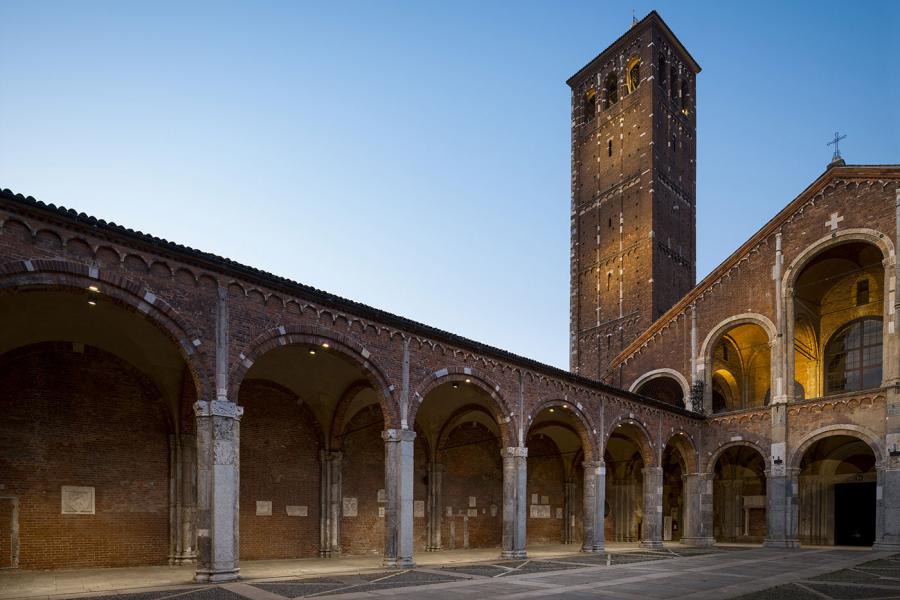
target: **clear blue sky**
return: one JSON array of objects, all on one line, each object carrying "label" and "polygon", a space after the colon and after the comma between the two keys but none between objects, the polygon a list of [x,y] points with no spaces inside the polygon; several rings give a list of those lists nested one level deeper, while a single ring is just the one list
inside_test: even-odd
[{"label": "clear blue sky", "polygon": [[0,83],[0,186],[211,252],[567,369],[568,361],[570,102],[565,80],[628,28],[633,7],[639,18],[655,7],[703,67],[698,83],[698,277],[704,276],[822,172],[831,155],[825,144],[836,129],[849,134],[841,149],[849,163],[899,163],[900,155],[900,2],[770,2],[367,2],[289,3],[41,2],[0,0]]}]

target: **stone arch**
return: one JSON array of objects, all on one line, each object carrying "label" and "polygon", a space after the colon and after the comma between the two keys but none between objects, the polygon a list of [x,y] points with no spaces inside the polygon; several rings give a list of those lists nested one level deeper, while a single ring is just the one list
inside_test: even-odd
[{"label": "stone arch", "polygon": [[512,421],[512,414],[500,390],[499,384],[495,384],[477,370],[469,368],[453,367],[446,367],[430,374],[421,381],[412,395],[405,422],[414,424],[419,408],[429,393],[439,386],[448,383],[465,383],[473,385],[483,391],[492,400],[489,404],[492,410],[493,416],[499,426],[504,447],[521,445],[517,434],[510,425]]},{"label": "stone arch", "polygon": [[400,428],[398,403],[394,393],[394,385],[389,385],[383,370],[372,358],[371,352],[354,338],[322,327],[314,326],[297,326],[291,327],[281,326],[264,332],[248,345],[248,350],[239,354],[237,363],[232,366],[229,381],[229,394],[236,399],[240,385],[250,368],[269,351],[285,345],[309,345],[320,348],[325,343],[330,351],[338,352],[361,366],[372,388],[376,390],[385,423],[386,428]]},{"label": "stone arch", "polygon": [[679,429],[673,433],[662,447],[662,451],[671,446],[680,456],[685,468],[685,473],[697,473],[699,464],[697,447],[692,437],[686,431]]},{"label": "stone arch", "polygon": [[834,436],[845,436],[854,438],[863,442],[871,449],[876,460],[876,468],[881,468],[887,459],[884,445],[876,434],[864,427],[850,424],[840,424],[820,428],[807,434],[801,438],[792,454],[789,463],[790,467],[799,469],[803,458],[807,451],[817,442],[823,439]]},{"label": "stone arch", "polygon": [[714,474],[715,465],[722,454],[730,448],[742,446],[748,447],[758,452],[763,459],[765,466],[771,463],[769,453],[756,443],[749,440],[736,440],[724,443],[717,447],[712,454],[707,457],[704,467],[703,472],[710,475]]},{"label": "stone arch", "polygon": [[682,389],[682,402],[685,407],[687,405],[686,401],[690,398],[690,385],[686,377],[676,370],[669,368],[659,368],[647,372],[637,378],[631,385],[627,391],[636,393],[639,388],[646,383],[654,379],[665,377],[673,378]]},{"label": "stone arch", "polygon": [[98,286],[103,298],[112,302],[119,308],[142,315],[174,343],[190,374],[199,400],[212,400],[215,396],[212,383],[205,367],[205,355],[202,336],[184,321],[179,312],[154,293],[139,283],[96,267],[64,261],[28,260],[4,264],[0,269],[0,294],[7,294],[31,291],[59,291],[83,293],[91,286]]},{"label": "stone arch", "polygon": [[620,426],[627,425],[637,430],[641,434],[637,436],[625,435],[633,441],[640,451],[645,467],[650,467],[657,466],[659,462],[659,458],[654,450],[653,437],[643,423],[632,415],[624,414],[620,414],[612,420],[608,426],[604,436],[603,450],[606,450],[606,442],[610,437]]},{"label": "stone arch", "polygon": [[579,404],[573,404],[569,400],[553,399],[546,399],[538,403],[528,415],[524,434],[527,438],[528,433],[532,430],[532,424],[535,418],[544,410],[559,407],[572,412],[581,426],[576,428],[575,432],[581,440],[586,461],[597,460],[597,445],[595,439],[597,429],[589,415],[581,409]]},{"label": "stone arch", "polygon": [[347,422],[354,416],[348,412],[353,401],[358,394],[364,390],[373,388],[371,384],[366,378],[352,382],[341,395],[335,407],[329,429],[327,433],[328,450],[340,450],[342,435]]},{"label": "stone arch", "polygon": [[739,325],[748,324],[755,324],[760,326],[766,332],[771,344],[776,339],[777,333],[777,329],[771,320],[767,317],[759,313],[742,313],[727,318],[720,322],[712,328],[704,340],[701,346],[699,355],[705,363],[711,360],[711,350],[715,342],[728,330]]},{"label": "stone arch", "polygon": [[782,293],[785,298],[791,298],[793,285],[797,277],[803,270],[819,253],[832,247],[856,241],[870,244],[879,248],[885,260],[895,260],[895,250],[889,236],[876,230],[867,228],[852,228],[833,232],[808,245],[790,264],[785,270],[782,280]]}]

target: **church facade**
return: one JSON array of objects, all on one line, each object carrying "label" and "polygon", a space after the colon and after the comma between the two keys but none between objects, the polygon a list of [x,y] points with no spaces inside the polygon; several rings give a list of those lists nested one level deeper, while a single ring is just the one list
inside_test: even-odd
[{"label": "church facade", "polygon": [[199,582],[238,578],[241,560],[381,554],[387,566],[411,566],[416,553],[495,546],[504,557],[523,558],[532,544],[564,543],[591,553],[617,541],[658,548],[669,540],[697,546],[732,540],[792,548],[801,544],[853,544],[900,550],[900,345],[895,246],[900,225],[900,166],[832,166],[699,285],[695,281],[695,186],[696,62],[654,11],[572,77],[572,261],[571,368],[568,372],[212,255],[4,190],[0,196],[0,405],[0,567],[30,569],[195,563]]}]

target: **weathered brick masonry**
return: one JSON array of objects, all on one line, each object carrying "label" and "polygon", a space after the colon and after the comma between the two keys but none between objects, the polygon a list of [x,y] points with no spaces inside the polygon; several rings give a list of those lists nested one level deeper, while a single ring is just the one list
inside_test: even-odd
[{"label": "weathered brick masonry", "polygon": [[[855,543],[900,548],[900,371],[894,243],[900,218],[900,166],[851,167],[836,163],[696,288],[694,283],[694,105],[698,66],[654,12],[570,80],[573,92],[572,374],[549,366],[217,257],[3,190],[0,194],[0,383],[0,543],[11,549],[0,560],[20,568],[195,563],[198,581],[233,580],[243,559],[381,553],[387,566],[410,566],[416,552],[495,545],[504,557],[524,557],[528,543],[577,543],[586,552],[603,552],[607,538],[657,548],[670,537],[697,546],[723,539],[765,539],[769,545],[791,547],[804,543]],[[858,520],[846,519],[836,507],[849,498],[861,498]]]}]

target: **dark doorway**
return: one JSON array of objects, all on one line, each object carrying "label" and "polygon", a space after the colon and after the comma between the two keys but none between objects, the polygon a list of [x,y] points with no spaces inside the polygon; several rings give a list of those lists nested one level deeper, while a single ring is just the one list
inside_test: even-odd
[{"label": "dark doorway", "polygon": [[834,488],[835,500],[835,545],[870,546],[874,543],[875,532],[876,482],[864,482],[862,483],[852,483],[836,484]]}]

